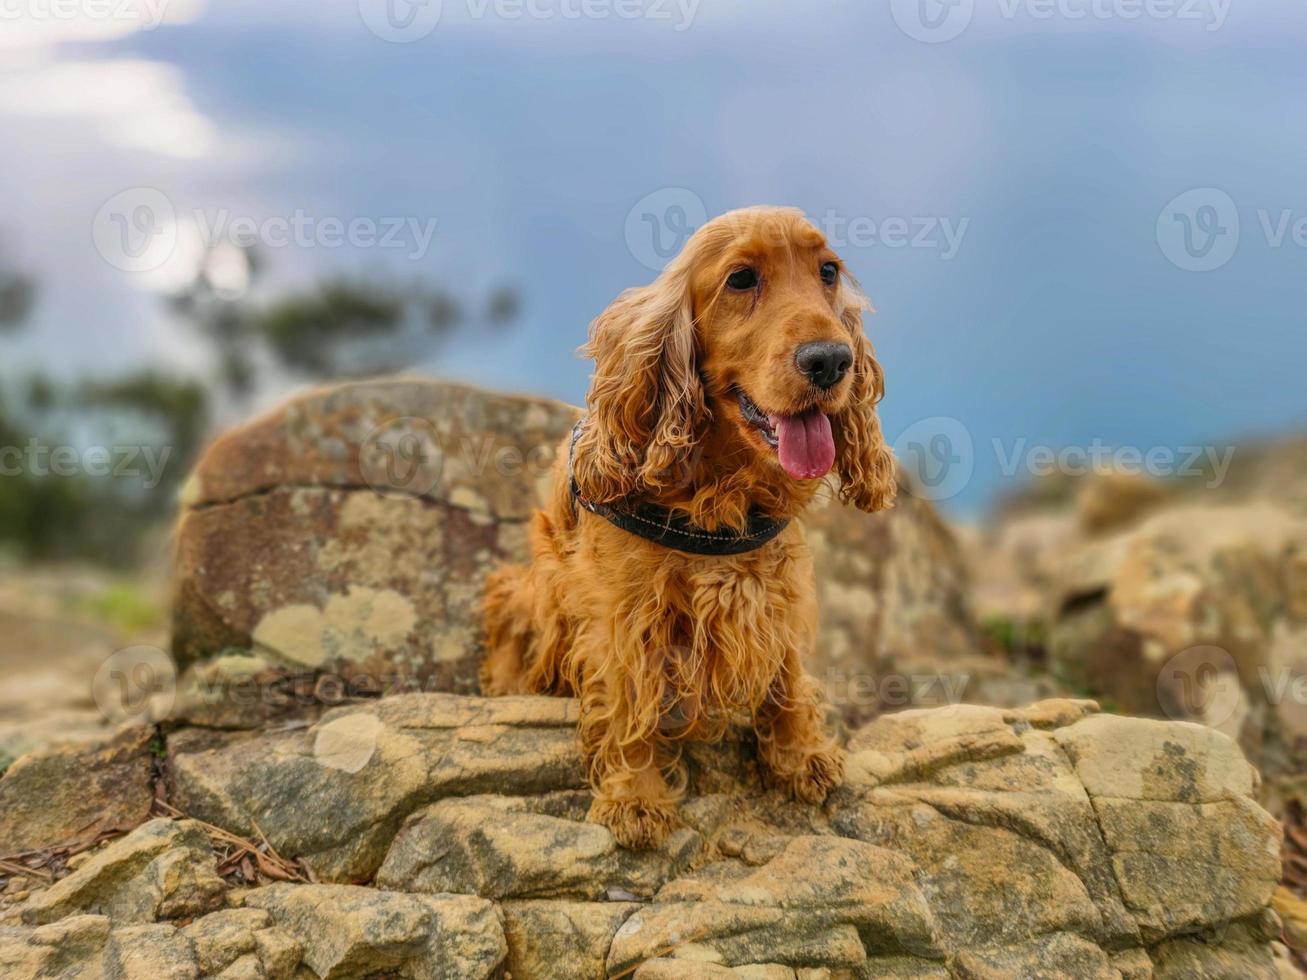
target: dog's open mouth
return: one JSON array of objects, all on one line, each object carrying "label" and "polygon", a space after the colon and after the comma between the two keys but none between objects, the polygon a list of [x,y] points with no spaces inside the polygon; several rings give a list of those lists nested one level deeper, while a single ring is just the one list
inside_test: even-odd
[{"label": "dog's open mouth", "polygon": [[743,419],[758,431],[764,441],[776,451],[782,468],[792,477],[799,479],[819,479],[829,472],[834,463],[835,449],[830,418],[814,406],[799,414],[787,415],[764,412],[742,389],[737,391]]}]

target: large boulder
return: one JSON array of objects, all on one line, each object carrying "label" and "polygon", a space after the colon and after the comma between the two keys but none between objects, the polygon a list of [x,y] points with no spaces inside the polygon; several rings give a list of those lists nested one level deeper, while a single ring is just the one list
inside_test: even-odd
[{"label": "large boulder", "polygon": [[[254,652],[259,670],[336,672],[362,688],[385,689],[409,682],[423,689],[474,693],[481,650],[480,600],[485,577],[498,563],[526,559],[526,521],[548,492],[556,449],[579,416],[579,410],[551,400],[501,395],[453,384],[413,379],[348,384],[309,393],[222,437],[204,454],[185,489],[178,538],[173,650],[182,667],[232,651]],[[832,503],[818,508],[806,521],[817,558],[824,628],[813,670],[853,718],[914,700],[900,685],[885,686],[885,674],[954,672],[959,680],[948,692],[920,692],[942,702],[972,677],[1001,671],[981,656],[966,605],[964,568],[956,544],[929,504],[904,493],[895,510],[871,517]],[[248,703],[225,714],[203,700],[187,702],[185,716],[202,723],[256,724],[263,716]],[[224,681],[204,676],[199,686],[212,693]]]},{"label": "large boulder", "polygon": [[413,694],[337,709],[306,729],[263,732],[176,731],[166,747],[173,805],[231,834],[266,839],[284,858],[301,860],[320,884],[273,884],[228,895],[243,913],[213,912],[180,929],[166,921],[151,867],[192,867],[206,854],[190,823],[157,822],[103,848],[67,879],[34,893],[0,934],[0,963],[37,964],[75,976],[74,963],[100,963],[135,936],[138,955],[246,964],[248,976],[272,975],[269,965],[303,961],[307,977],[359,978],[381,971],[404,977],[597,977],[1097,977],[1276,976],[1271,947],[1280,927],[1269,906],[1280,878],[1280,827],[1253,799],[1258,777],[1231,739],[1203,725],[1101,716],[1091,702],[1054,700],[1015,710],[962,705],[887,714],[852,733],[847,779],[823,806],[797,804],[768,789],[759,774],[751,736],[739,730],[717,746],[688,745],[683,825],[656,851],[623,852],[605,829],[588,823],[575,740],[576,703],[568,700]]},{"label": "large boulder", "polygon": [[402,677],[436,690],[474,691],[479,650],[479,606],[483,579],[497,563],[524,554],[526,526],[559,442],[574,423],[574,410],[549,401],[491,395],[469,387],[415,381],[352,384],[313,392],[225,435],[208,449],[185,488],[178,536],[173,650],[182,665],[230,648],[251,648],[289,669],[365,674],[384,686]]}]

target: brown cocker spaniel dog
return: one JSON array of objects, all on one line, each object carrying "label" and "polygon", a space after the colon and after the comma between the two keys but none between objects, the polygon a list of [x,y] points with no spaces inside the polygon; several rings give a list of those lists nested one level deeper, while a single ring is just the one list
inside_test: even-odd
[{"label": "brown cocker spaniel dog", "polygon": [[[834,468],[841,498],[867,512],[889,507],[895,492],[894,465],[875,413],[884,378],[860,323],[866,301],[821,233],[794,209],[754,208],[725,214],[699,229],[653,285],[624,292],[592,325],[585,353],[596,361],[586,417],[560,450],[551,502],[532,519],[532,565],[503,567],[486,584],[487,652],[480,679],[487,695],[537,693],[580,697],[579,735],[595,797],[589,819],[608,827],[624,847],[654,846],[676,822],[676,803],[685,788],[677,741],[720,738],[731,717],[750,716],[769,778],[803,801],[819,802],[843,779],[844,754],[824,729],[821,693],[801,665],[816,640],[817,611],[811,558],[798,523],[785,523],[805,508]],[[661,525],[678,528],[670,545],[658,537]]]}]

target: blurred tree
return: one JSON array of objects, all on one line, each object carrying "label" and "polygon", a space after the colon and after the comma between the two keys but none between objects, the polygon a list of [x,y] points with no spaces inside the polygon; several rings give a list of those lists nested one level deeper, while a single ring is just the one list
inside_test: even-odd
[{"label": "blurred tree", "polygon": [[36,298],[36,283],[31,277],[20,270],[0,267],[0,332],[14,331],[24,322],[30,312]]},{"label": "blurred tree", "polygon": [[278,384],[277,373],[309,381],[382,375],[418,365],[463,330],[497,331],[508,327],[520,314],[521,302],[515,289],[500,285],[490,291],[480,316],[469,315],[465,303],[448,291],[427,285],[406,286],[338,276],[259,301],[259,281],[264,268],[256,249],[240,249],[242,289],[232,290],[225,281],[231,274],[234,246],[222,245],[211,254],[222,254],[222,262],[202,261],[193,282],[170,298],[171,307],[209,343],[215,354],[217,382],[224,391],[242,401],[263,386]]},{"label": "blurred tree", "polygon": [[164,434],[159,445],[168,447],[171,457],[181,461],[183,469],[173,466],[166,472],[162,487],[169,490],[183,477],[185,466],[196,456],[207,433],[209,421],[209,397],[203,385],[194,379],[169,376],[158,370],[148,369],[108,381],[82,382],[73,398],[78,406],[86,410],[134,413],[140,421],[152,426]]}]

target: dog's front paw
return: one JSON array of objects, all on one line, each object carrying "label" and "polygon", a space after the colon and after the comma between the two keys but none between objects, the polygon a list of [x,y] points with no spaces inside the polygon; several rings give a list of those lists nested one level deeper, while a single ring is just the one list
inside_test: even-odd
[{"label": "dog's front paw", "polygon": [[608,828],[620,846],[630,849],[656,848],[679,822],[676,807],[672,804],[637,798],[613,799],[596,798],[588,813],[588,820]]},{"label": "dog's front paw", "polygon": [[845,772],[847,753],[837,746],[811,753],[789,780],[792,793],[798,801],[815,804],[824,802],[831,790],[842,783]]}]

